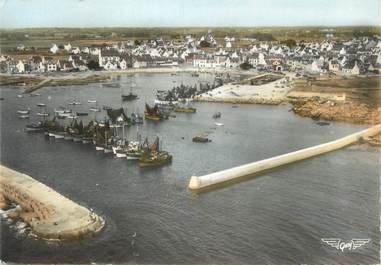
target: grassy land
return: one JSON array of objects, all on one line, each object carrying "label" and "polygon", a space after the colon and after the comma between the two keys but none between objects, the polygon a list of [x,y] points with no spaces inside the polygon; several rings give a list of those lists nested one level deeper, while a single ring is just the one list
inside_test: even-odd
[{"label": "grassy land", "polygon": [[[255,38],[259,41],[279,41],[291,38],[300,41],[319,40],[324,39],[326,33],[325,29],[333,29],[333,34],[336,39],[349,39],[360,36],[371,36],[375,34],[381,34],[381,27],[376,27],[364,26],[362,27],[231,27],[209,28],[200,27],[184,28],[41,28],[19,29],[0,29],[0,46],[3,53],[15,48],[19,44],[23,44],[27,47],[44,48],[49,47],[52,43],[63,44],[69,42],[73,45],[88,45],[88,46],[121,41],[138,39],[143,40],[159,37],[166,39],[179,40],[188,34],[192,34],[198,37],[206,33],[210,28],[217,39],[220,43],[226,35],[233,36],[237,38],[246,37]],[[235,44],[240,47],[245,47],[250,43],[246,41],[239,41]]]},{"label": "grassy land", "polygon": [[349,78],[337,77],[331,78],[325,77],[313,79],[305,80],[298,80],[294,82],[292,91],[314,92],[323,93],[345,93],[347,99],[352,101],[380,106],[381,106],[381,76],[361,76],[359,77],[347,77]]}]

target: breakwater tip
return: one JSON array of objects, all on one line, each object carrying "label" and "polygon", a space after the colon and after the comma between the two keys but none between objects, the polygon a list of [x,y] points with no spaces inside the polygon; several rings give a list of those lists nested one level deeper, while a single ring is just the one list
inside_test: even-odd
[{"label": "breakwater tip", "polygon": [[199,178],[196,176],[192,176],[190,180],[189,185],[188,184],[189,189],[196,190],[194,189],[199,189],[201,185],[199,184],[201,184]]}]

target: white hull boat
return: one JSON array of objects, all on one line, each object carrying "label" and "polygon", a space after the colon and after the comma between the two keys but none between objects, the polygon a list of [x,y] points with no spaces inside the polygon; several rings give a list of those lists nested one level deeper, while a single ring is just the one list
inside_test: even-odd
[{"label": "white hull boat", "polygon": [[106,153],[111,153],[114,151],[112,149],[104,148],[103,152],[104,150],[104,153],[108,154]]},{"label": "white hull boat", "polygon": [[119,158],[125,158],[128,156],[124,153],[116,153],[116,157]]},{"label": "white hull boat", "polygon": [[96,148],[96,151],[103,151],[104,149],[104,147],[98,146],[94,147]]},{"label": "white hull boat", "polygon": [[140,157],[132,156],[127,156],[129,155],[126,156],[127,160],[138,160],[139,158]]},{"label": "white hull boat", "polygon": [[55,139],[64,139],[65,136],[62,134],[54,134]]},{"label": "white hull boat", "polygon": [[30,113],[30,111],[28,110],[19,110],[18,109],[17,114],[21,114],[25,115]]}]

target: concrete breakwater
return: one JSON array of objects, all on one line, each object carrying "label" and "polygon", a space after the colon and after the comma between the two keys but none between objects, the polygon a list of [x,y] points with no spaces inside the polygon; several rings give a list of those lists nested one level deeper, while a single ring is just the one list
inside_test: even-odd
[{"label": "concrete breakwater", "polygon": [[381,124],[375,126],[357,133],[326,143],[289,153],[270,158],[252,163],[247,164],[221,171],[202,176],[192,176],[189,183],[189,189],[194,190],[198,190],[212,186],[224,182],[236,180],[242,177],[248,176],[267,170],[316,156],[342,148],[346,146],[357,142],[361,139],[365,139],[381,132]]},{"label": "concrete breakwater", "polygon": [[2,208],[6,207],[7,202],[13,202],[21,206],[16,216],[21,219],[30,226],[34,234],[40,238],[51,240],[59,240],[78,239],[84,236],[93,234],[101,230],[104,225],[104,220],[93,212],[77,204],[29,176],[0,165],[0,199]]}]

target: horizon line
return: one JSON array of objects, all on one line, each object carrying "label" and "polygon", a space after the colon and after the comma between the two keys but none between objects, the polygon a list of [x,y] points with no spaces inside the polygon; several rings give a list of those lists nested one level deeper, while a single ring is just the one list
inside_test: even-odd
[{"label": "horizon line", "polygon": [[172,29],[181,28],[213,28],[217,29],[226,28],[323,28],[321,27],[340,28],[357,27],[380,28],[381,30],[381,25],[374,25],[369,24],[359,25],[351,25],[304,25],[284,26],[280,25],[280,26],[275,25],[261,26],[56,26],[34,27],[0,27],[0,30],[11,30],[34,29],[79,29],[77,28],[84,29],[100,29],[123,28],[132,28],[144,29],[167,28],[174,28]]}]

